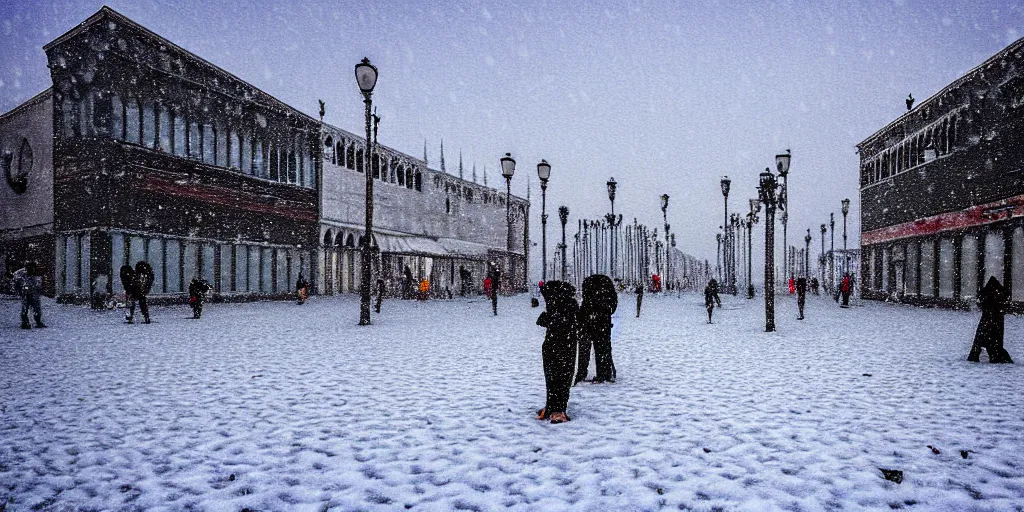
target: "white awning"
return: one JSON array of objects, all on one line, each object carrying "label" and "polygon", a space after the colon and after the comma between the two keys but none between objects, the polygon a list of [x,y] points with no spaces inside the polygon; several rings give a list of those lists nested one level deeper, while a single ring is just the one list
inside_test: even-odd
[{"label": "white awning", "polygon": [[388,235],[384,234],[375,234],[374,237],[381,252],[384,253],[414,255],[437,257],[449,256],[447,252],[442,246],[432,239],[424,237]]},{"label": "white awning", "polygon": [[487,246],[482,244],[455,239],[447,238],[440,238],[436,241],[452,256],[476,260],[487,260],[489,250]]}]

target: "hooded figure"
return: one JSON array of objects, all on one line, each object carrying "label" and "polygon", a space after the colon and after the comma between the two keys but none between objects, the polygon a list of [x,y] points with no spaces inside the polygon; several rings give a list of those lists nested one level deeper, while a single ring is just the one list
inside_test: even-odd
[{"label": "hooded figure", "polygon": [[143,317],[143,323],[151,323],[146,296],[151,289],[154,279],[154,275],[150,265],[143,261],[138,261],[134,269],[127,265],[122,266],[120,273],[128,304],[129,310],[125,317],[126,322],[133,323],[135,308],[137,302]]},{"label": "hooded figure", "polygon": [[612,356],[611,335],[612,324],[611,318],[617,307],[617,293],[611,279],[607,275],[596,274],[585,278],[582,284],[582,302],[579,321],[580,334],[578,367],[575,382],[585,381],[588,371],[591,347],[593,344],[596,367],[595,383],[615,382],[616,374]]},{"label": "hooded figure", "polygon": [[562,423],[571,420],[565,413],[573,380],[578,348],[577,318],[579,314],[579,308],[575,298],[575,288],[565,281],[547,281],[541,291],[545,300],[546,310],[538,317],[537,324],[547,329],[542,348],[542,355],[546,386],[546,400],[545,407],[538,411],[537,419],[550,419],[552,423]]},{"label": "hooded figure", "polygon": [[203,308],[206,298],[212,287],[207,281],[198,277],[194,277],[190,283],[188,290],[189,292],[189,303],[192,307],[194,319],[200,319],[203,311]]},{"label": "hooded figure", "polygon": [[718,283],[713,277],[706,286],[704,290],[705,304],[708,316],[708,323],[712,324],[712,313],[715,306],[721,307],[721,302],[718,293]]},{"label": "hooded figure", "polygon": [[804,309],[806,301],[807,283],[807,278],[801,277],[796,280],[796,287],[798,310],[799,314],[798,319],[803,321],[804,317]]},{"label": "hooded figure", "polygon": [[22,296],[21,329],[32,329],[29,320],[29,311],[32,310],[35,323],[37,328],[43,328],[47,326],[42,322],[41,309],[41,298],[43,286],[43,273],[35,261],[28,261],[24,268],[20,269],[13,274],[13,279],[18,293]]},{"label": "hooded figure", "polygon": [[990,363],[1013,363],[1012,359],[1003,346],[1004,336],[1004,319],[1006,306],[1009,301],[1009,293],[995,277],[991,277],[979,293],[978,300],[982,313],[981,319],[975,336],[973,345],[967,360],[978,363],[981,349],[986,349]]}]

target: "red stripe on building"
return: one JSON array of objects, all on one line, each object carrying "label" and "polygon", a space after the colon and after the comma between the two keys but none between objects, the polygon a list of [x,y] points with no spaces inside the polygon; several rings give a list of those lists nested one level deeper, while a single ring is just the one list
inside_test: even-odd
[{"label": "red stripe on building", "polygon": [[977,205],[964,210],[944,213],[900,224],[862,233],[862,245],[872,245],[907,238],[932,235],[948,231],[962,230],[994,223],[1008,219],[1012,217],[1024,215],[1024,195],[1019,195],[1006,199],[981,205]]}]

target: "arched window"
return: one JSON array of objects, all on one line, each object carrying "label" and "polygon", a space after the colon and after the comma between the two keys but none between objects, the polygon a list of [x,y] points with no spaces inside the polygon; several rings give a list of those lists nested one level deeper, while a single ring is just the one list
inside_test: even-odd
[{"label": "arched window", "polygon": [[271,145],[270,154],[269,171],[270,175],[270,179],[276,181],[280,181],[279,162],[279,157],[278,152],[276,147],[272,146]]},{"label": "arched window", "polygon": [[287,156],[287,177],[286,181],[289,183],[297,183],[297,161],[296,156],[294,151],[288,151]]},{"label": "arched window", "polygon": [[239,134],[241,148],[240,161],[240,170],[246,174],[252,174],[252,163],[253,155],[251,138],[245,133],[243,132]]},{"label": "arched window", "polygon": [[364,162],[364,154],[362,149],[356,151],[356,162],[355,169],[359,172],[363,172]]},{"label": "arched window", "polygon": [[146,147],[155,148],[159,147],[159,142],[156,135],[157,131],[155,108],[155,104],[150,101],[143,102],[142,121],[142,144]]},{"label": "arched window", "polygon": [[171,152],[171,120],[169,110],[165,104],[160,104],[158,108],[158,127],[159,149],[165,152]]},{"label": "arched window", "polygon": [[240,169],[241,161],[241,147],[237,129],[232,127],[230,130],[229,143],[228,151],[230,160],[229,167],[236,169]]},{"label": "arched window", "polygon": [[117,94],[113,94],[111,98],[111,106],[112,110],[111,115],[111,123],[110,128],[111,136],[115,139],[120,140],[124,140],[124,105],[120,98]]},{"label": "arched window", "polygon": [[450,198],[446,197],[446,214],[451,214],[451,203]]},{"label": "arched window", "polygon": [[125,107],[125,128],[126,132],[125,141],[137,144],[140,142],[140,113],[137,99],[133,98],[129,98],[126,103]]},{"label": "arched window", "polygon": [[202,136],[203,157],[202,158],[204,162],[210,164],[214,163],[215,147],[214,140],[215,142],[216,132],[211,124],[204,124]]},{"label": "arched window", "polygon": [[[347,168],[351,170],[356,170],[356,163],[355,144],[349,144],[346,153],[346,160]],[[359,168],[361,169],[361,163]],[[359,161],[361,162],[361,158]]]},{"label": "arched window", "polygon": [[323,146],[323,150],[324,154],[323,157],[324,163],[330,162],[331,164],[336,165],[337,163],[337,158],[336,154],[334,150],[334,144],[332,136],[328,136],[324,142]]},{"label": "arched window", "polygon": [[215,165],[226,167],[228,166],[228,148],[229,144],[228,139],[228,128],[221,124],[217,124],[215,128],[216,137],[215,142],[215,152],[216,160]]},{"label": "arched window", "polygon": [[416,171],[415,176],[415,190],[420,191],[422,191],[422,175],[420,171]]},{"label": "arched window", "polygon": [[173,113],[173,136],[172,140],[173,148],[173,154],[180,156],[186,156],[187,144],[187,127],[185,118],[180,110],[175,110]]},{"label": "arched window", "polygon": [[200,135],[200,130],[198,122],[193,119],[189,122],[188,137],[188,156],[197,160],[202,157]]},{"label": "arched window", "polygon": [[263,149],[263,144],[259,139],[254,137],[252,141],[253,153],[253,169],[252,174],[259,177],[266,177]]},{"label": "arched window", "polygon": [[34,161],[33,151],[27,139],[23,139],[18,151],[17,160],[8,165],[4,165],[6,172],[6,180],[13,191],[18,194],[24,193],[27,189],[29,174],[31,173]]},{"label": "arched window", "polygon": [[396,171],[397,177],[397,181],[400,186],[404,187],[406,182],[405,177],[405,167],[400,165]]},{"label": "arched window", "polygon": [[337,158],[337,165],[341,166],[345,166],[345,155],[343,143],[340,139],[336,144],[335,149],[335,154]]}]

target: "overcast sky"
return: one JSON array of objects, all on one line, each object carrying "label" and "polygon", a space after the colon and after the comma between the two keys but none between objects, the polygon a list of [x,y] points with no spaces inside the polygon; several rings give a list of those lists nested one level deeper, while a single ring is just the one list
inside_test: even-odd
[{"label": "overcast sky", "polygon": [[[857,242],[858,162],[855,145],[904,112],[907,93],[923,100],[1021,36],[1024,19],[1023,3],[1010,1],[746,2],[640,2],[625,0],[574,2],[337,2],[211,2],[191,7],[161,0],[109,1],[108,5],[150,29],[314,117],[319,97],[327,102],[326,121],[361,134],[363,110],[352,67],[366,55],[381,71],[374,98],[381,117],[380,142],[419,158],[426,139],[431,166],[438,167],[439,140],[444,139],[448,172],[456,173],[461,149],[468,177],[474,162],[481,173],[486,164],[492,186],[499,184],[498,159],[508,151],[519,161],[513,191],[525,195],[528,174],[533,188],[533,239],[539,243],[540,206],[536,164],[543,157],[553,165],[548,194],[551,251],[557,231],[556,206],[567,204],[574,233],[576,218],[600,216],[608,210],[605,182],[613,175],[620,184],[615,211],[661,228],[660,194],[670,194],[669,219],[682,250],[715,261],[715,234],[722,221],[721,175],[732,177],[731,208],[746,210],[758,176],[781,149],[792,148],[790,242],[798,241],[810,226],[818,247],[817,226],[839,209],[842,197],[852,198],[850,246]],[[8,110],[50,85],[42,46],[99,10],[103,2],[4,0],[0,8],[0,112]],[[754,234],[763,241],[763,224]]]}]

